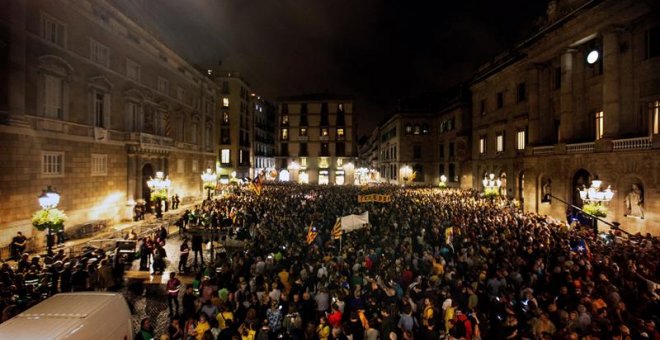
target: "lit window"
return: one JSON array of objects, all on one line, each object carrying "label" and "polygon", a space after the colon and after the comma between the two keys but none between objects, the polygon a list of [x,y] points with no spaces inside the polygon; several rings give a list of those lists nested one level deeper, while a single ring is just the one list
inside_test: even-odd
[{"label": "lit window", "polygon": [[229,98],[224,98],[222,99],[223,107],[229,107]]},{"label": "lit window", "polygon": [[92,154],[91,165],[91,175],[94,176],[106,175],[107,173],[107,155],[103,154]]},{"label": "lit window", "polygon": [[288,117],[289,119],[288,115],[283,115],[281,120],[281,124],[285,125],[288,124],[288,119],[289,121]]},{"label": "lit window", "polygon": [[185,160],[183,159],[177,159],[177,173],[184,173],[185,169]]},{"label": "lit window", "polygon": [[90,44],[91,48],[90,57],[91,60],[96,63],[107,67],[109,64],[109,49],[105,46],[98,42],[92,39]]},{"label": "lit window", "polygon": [[328,128],[322,128],[321,131],[321,136],[325,136],[324,137],[329,135]]},{"label": "lit window", "polygon": [[64,158],[64,152],[42,152],[42,175],[45,177],[58,177],[64,175],[64,168],[63,164]]},{"label": "lit window", "polygon": [[337,131],[337,137],[340,138],[344,138],[344,129],[342,128],[338,128]]},{"label": "lit window", "polygon": [[603,111],[600,111],[595,113],[595,139],[597,140],[602,138],[603,137],[604,129],[604,115]]},{"label": "lit window", "polygon": [[230,150],[228,149],[222,149],[221,152],[221,163],[224,164],[229,164],[230,162]]},{"label": "lit window", "polygon": [[303,137],[306,137],[307,135],[307,128],[300,128],[299,135]]},{"label": "lit window", "polygon": [[485,154],[486,152],[486,139],[485,137],[481,137],[479,140],[479,153],[481,154]]},{"label": "lit window", "polygon": [[228,124],[230,121],[230,117],[228,112],[224,112],[223,115],[223,123]]},{"label": "lit window", "polygon": [[497,135],[496,142],[496,146],[497,152],[503,152],[504,150],[504,137],[503,133],[501,133]]},{"label": "lit window", "polygon": [[284,140],[288,140],[288,130],[287,128],[283,128],[282,130],[281,128],[281,139]]},{"label": "lit window", "polygon": [[338,158],[336,164],[337,162],[337,168],[341,168],[343,164],[343,159],[339,158]]},{"label": "lit window", "polygon": [[517,132],[517,141],[516,146],[517,150],[524,150],[526,146],[526,132],[525,130],[521,130]]},{"label": "lit window", "polygon": [[405,128],[405,133],[407,134],[411,134],[412,132],[412,126],[411,124],[407,124]]},{"label": "lit window", "polygon": [[322,170],[320,171],[319,172],[319,177],[318,184],[321,185],[328,185],[329,183],[329,177],[328,173],[330,173],[326,170]]},{"label": "lit window", "polygon": [[300,160],[300,165],[302,168],[306,168],[307,166],[307,158],[305,157],[301,157]]},{"label": "lit window", "polygon": [[419,125],[415,125],[414,129],[414,133],[415,135],[419,135],[421,132],[421,127]]},{"label": "lit window", "polygon": [[327,168],[329,167],[328,158],[329,157],[320,157],[319,166],[319,168]]},{"label": "lit window", "polygon": [[50,42],[65,48],[66,38],[66,29],[65,25],[53,18],[42,14],[42,32],[41,37]]},{"label": "lit window", "polygon": [[652,133],[655,134],[659,134],[660,132],[660,101],[655,101],[651,103],[650,104],[651,119],[652,125]]}]

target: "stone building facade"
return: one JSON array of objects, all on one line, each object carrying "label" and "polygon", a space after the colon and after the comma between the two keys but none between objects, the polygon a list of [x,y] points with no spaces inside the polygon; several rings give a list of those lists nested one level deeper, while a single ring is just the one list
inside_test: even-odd
[{"label": "stone building facade", "polygon": [[116,221],[131,217],[132,203],[150,196],[145,181],[157,171],[164,171],[172,181],[171,194],[177,193],[183,200],[201,198],[201,170],[215,163],[215,127],[214,106],[217,88],[213,82],[132,20],[106,1],[5,1],[0,4],[0,38],[5,46],[0,53],[3,75],[0,79],[0,163],[3,167],[0,183],[0,244],[6,244],[18,229],[31,236],[30,216],[39,208],[36,197],[50,184],[61,193],[60,207],[69,215],[68,226],[95,220]]},{"label": "stone building facade", "polygon": [[353,175],[357,158],[357,146],[355,116],[353,97],[347,96],[324,94],[313,94],[279,98],[279,104],[276,141],[277,165],[278,170],[287,174],[279,178],[303,183],[318,184],[352,184],[354,179]]},{"label": "stone building facade", "polygon": [[[537,33],[480,69],[472,79],[473,159],[473,186],[480,189],[482,176],[492,173],[503,180],[502,193],[523,201],[523,209],[566,219],[567,207],[559,199],[578,206],[582,205],[578,189],[598,179],[615,191],[607,219],[618,222],[627,231],[660,234],[660,138],[658,134],[658,112],[660,108],[660,14],[657,3],[649,1],[619,0],[567,0],[550,2],[544,24]],[[545,193],[550,193],[558,199],[544,200]]]},{"label": "stone building facade", "polygon": [[253,152],[254,158],[253,165],[255,174],[263,170],[275,169],[275,133],[276,111],[275,106],[261,96],[255,94],[252,107],[254,114],[254,134]]}]

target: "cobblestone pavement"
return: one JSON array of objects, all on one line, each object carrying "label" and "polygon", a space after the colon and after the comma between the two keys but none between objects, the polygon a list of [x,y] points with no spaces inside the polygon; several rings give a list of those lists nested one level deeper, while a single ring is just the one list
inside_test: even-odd
[{"label": "cobblestone pavement", "polygon": [[[165,276],[163,283],[156,285],[151,284],[147,285],[128,285],[123,289],[123,293],[132,309],[133,323],[135,331],[139,330],[141,320],[146,317],[149,317],[154,325],[156,338],[163,334],[167,334],[167,329],[170,321],[165,283],[170,276]],[[166,269],[164,274],[169,275],[169,272],[177,270],[179,258],[179,249],[182,239],[178,236],[170,236],[165,245],[168,260]],[[133,262],[131,270],[138,270],[139,266],[139,259]],[[180,293],[183,294],[183,288]]]}]

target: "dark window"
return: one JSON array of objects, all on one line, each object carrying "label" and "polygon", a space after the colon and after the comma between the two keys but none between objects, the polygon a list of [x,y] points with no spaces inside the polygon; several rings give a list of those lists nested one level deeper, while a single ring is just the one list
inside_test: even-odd
[{"label": "dark window", "polygon": [[445,167],[444,163],[441,163],[439,166],[439,174],[441,175],[445,175]]},{"label": "dark window", "polygon": [[321,112],[322,114],[325,113],[327,114],[328,112],[328,104],[326,103],[322,103],[321,106]]},{"label": "dark window", "polygon": [[456,182],[457,181],[455,168],[455,164],[451,163],[449,165],[449,169],[448,180],[452,182]]},{"label": "dark window", "polygon": [[337,120],[336,125],[339,126],[344,126],[345,124],[345,115],[343,111],[341,111],[337,113]]},{"label": "dark window", "polygon": [[288,147],[288,143],[282,143],[281,146],[280,155],[283,156],[288,156],[289,154]]},{"label": "dark window", "polygon": [[422,146],[420,145],[414,145],[413,148],[413,158],[416,159],[420,159],[422,156]]},{"label": "dark window", "polygon": [[561,67],[556,67],[554,70],[553,82],[553,86],[554,90],[559,90],[561,87],[562,76],[560,75],[562,74]]},{"label": "dark window", "polygon": [[308,152],[307,143],[300,143],[300,149],[299,156],[308,156]]},{"label": "dark window", "polygon": [[321,155],[319,156],[329,156],[329,150],[328,143],[321,143]]},{"label": "dark window", "polygon": [[224,94],[228,94],[229,92],[229,88],[228,81],[223,81],[222,86],[222,93]]},{"label": "dark window", "polygon": [[660,25],[651,28],[646,31],[646,44],[647,50],[646,57],[649,58],[660,56]]},{"label": "dark window", "polygon": [[282,114],[288,114],[289,112],[288,108],[288,104],[282,104],[281,111]]},{"label": "dark window", "polygon": [[300,126],[308,126],[308,123],[307,114],[301,114],[300,119]]},{"label": "dark window", "polygon": [[413,170],[415,174],[414,182],[424,182],[425,180],[425,176],[424,172],[423,167],[421,164],[417,164],[413,166]]},{"label": "dark window", "polygon": [[452,141],[450,144],[449,142],[449,157],[454,157],[455,155],[455,145]]},{"label": "dark window", "polygon": [[308,113],[307,110],[307,105],[308,104],[305,103],[301,104],[301,108],[300,112],[301,114],[305,114]]},{"label": "dark window", "polygon": [[222,128],[221,129],[221,138],[220,143],[223,144],[231,144],[230,134],[230,130],[228,127],[224,127]]},{"label": "dark window", "polygon": [[503,92],[498,92],[496,97],[497,107],[499,109],[503,107],[504,103],[504,101]]},{"label": "dark window", "polygon": [[441,159],[443,159],[445,154],[444,144],[440,144],[439,150],[440,152],[439,154]]},{"label": "dark window", "polygon": [[429,133],[429,128],[428,124],[423,124],[422,127],[422,134],[426,134],[425,135]]},{"label": "dark window", "polygon": [[321,120],[320,125],[323,126],[329,126],[329,116],[327,112],[325,113],[321,113]]},{"label": "dark window", "polygon": [[345,156],[345,144],[341,142],[337,143],[336,144],[336,156]]},{"label": "dark window", "polygon": [[486,100],[484,99],[483,98],[480,102],[480,110],[481,115],[485,115],[486,113]]},{"label": "dark window", "polygon": [[517,85],[517,102],[520,103],[526,101],[527,97],[526,96],[526,85],[525,83],[521,83]]},{"label": "dark window", "polygon": [[229,124],[230,122],[230,117],[228,112],[223,112],[223,118],[222,123],[225,124]]}]

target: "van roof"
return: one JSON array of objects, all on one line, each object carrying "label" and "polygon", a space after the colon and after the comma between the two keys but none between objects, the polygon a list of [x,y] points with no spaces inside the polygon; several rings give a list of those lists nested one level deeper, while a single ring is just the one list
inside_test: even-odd
[{"label": "van roof", "polygon": [[103,307],[119,295],[112,293],[81,292],[83,293],[67,293],[55,295],[48,299],[19,314],[18,317],[25,318],[41,317],[64,318],[83,318],[97,310]]}]

